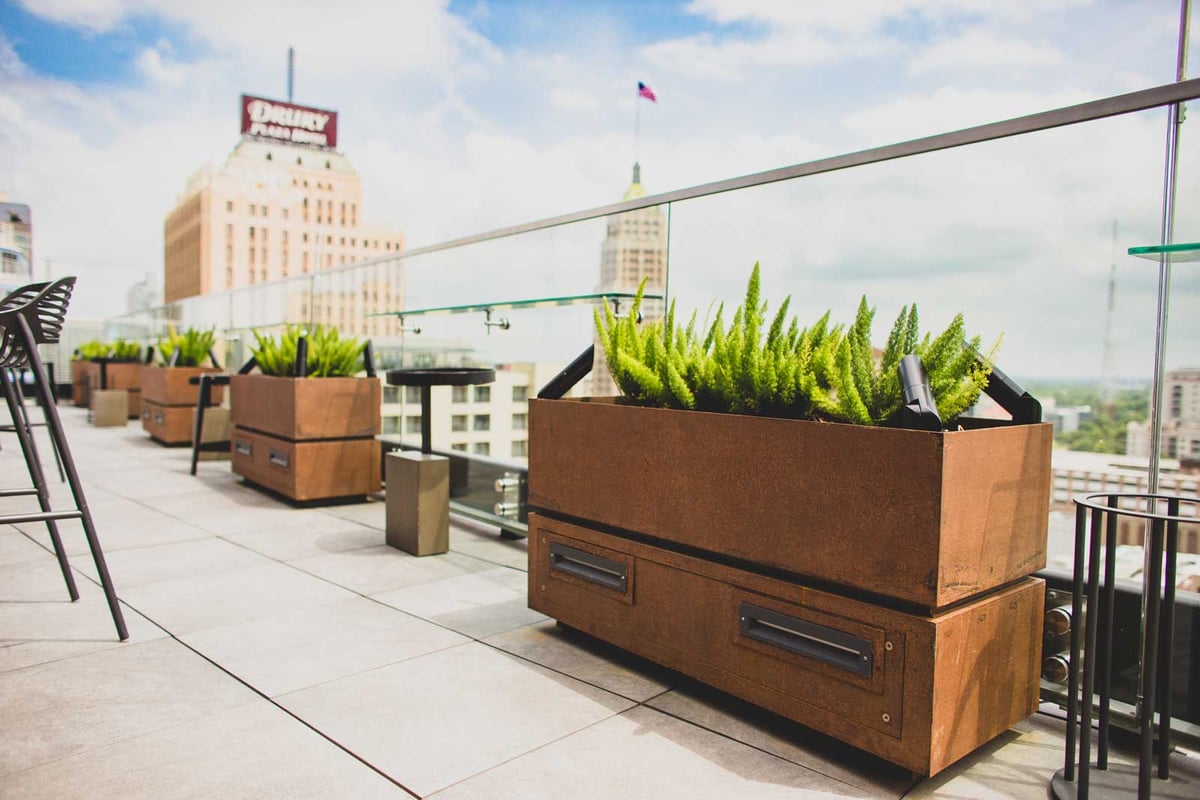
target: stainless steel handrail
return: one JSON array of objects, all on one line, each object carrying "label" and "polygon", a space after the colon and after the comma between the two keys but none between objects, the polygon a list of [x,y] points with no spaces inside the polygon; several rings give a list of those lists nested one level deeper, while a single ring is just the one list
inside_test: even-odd
[{"label": "stainless steel handrail", "polygon": [[500,239],[646,208],[709,196],[717,194],[976,144],[1137,112],[1200,98],[1200,77],[1023,116],[755,173],[614,203],[525,223],[490,230],[392,254],[286,278],[204,295],[208,301],[242,292],[316,279]]}]

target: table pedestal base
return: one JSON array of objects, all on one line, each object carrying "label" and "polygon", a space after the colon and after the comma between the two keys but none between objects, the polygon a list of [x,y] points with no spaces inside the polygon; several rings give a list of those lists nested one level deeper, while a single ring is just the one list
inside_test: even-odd
[{"label": "table pedestal base", "polygon": [[413,452],[394,452],[386,455],[386,541],[388,545],[418,556],[441,554],[449,550],[449,459],[443,456]]}]

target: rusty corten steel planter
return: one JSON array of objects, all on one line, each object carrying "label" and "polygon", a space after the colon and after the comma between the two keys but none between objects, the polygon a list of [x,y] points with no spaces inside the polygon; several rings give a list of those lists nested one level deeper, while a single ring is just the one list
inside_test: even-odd
[{"label": "rusty corten steel planter", "polygon": [[1009,425],[945,433],[638,407],[603,398],[578,400],[531,400],[530,405],[529,504],[536,509],[705,551],[752,565],[783,570],[834,587],[884,598],[931,612],[1023,577],[1045,566],[1052,439],[1051,424]]},{"label": "rusty corten steel planter", "polygon": [[381,384],[376,378],[292,378],[257,375],[235,375],[231,377],[232,449],[232,471],[255,483],[299,501],[363,495],[380,490],[381,483],[379,447],[374,438],[381,427]]}]

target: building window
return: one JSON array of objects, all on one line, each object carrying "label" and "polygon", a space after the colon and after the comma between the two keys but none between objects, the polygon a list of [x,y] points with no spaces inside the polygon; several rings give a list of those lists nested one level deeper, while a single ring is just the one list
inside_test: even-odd
[{"label": "building window", "polygon": [[262,216],[264,217],[268,217],[269,215],[269,206],[265,205],[263,206],[262,207]]},{"label": "building window", "polygon": [[382,417],[382,432],[385,434],[399,434],[399,429],[400,419],[397,417]]},{"label": "building window", "polygon": [[513,402],[527,402],[527,391],[528,387],[524,386],[512,386],[512,398]]},{"label": "building window", "polygon": [[490,444],[487,442],[476,442],[473,446],[473,452],[476,454],[486,456],[490,455]]},{"label": "building window", "polygon": [[486,403],[490,402],[491,398],[490,392],[492,387],[488,386],[476,386],[474,392],[474,400],[478,403]]},{"label": "building window", "polygon": [[451,428],[452,432],[463,432],[467,430],[467,415],[452,415],[451,420]]},{"label": "building window", "polygon": [[467,451],[467,443],[453,443],[450,448],[454,451],[463,452]]},{"label": "building window", "polygon": [[490,415],[486,414],[479,414],[474,417],[473,431],[490,431]]},{"label": "building window", "polygon": [[250,204],[249,209],[249,214],[252,216],[256,215],[257,207],[255,204]]},{"label": "building window", "polygon": [[511,456],[515,458],[526,458],[528,455],[528,442],[524,440],[514,441],[511,444]]},{"label": "building window", "polygon": [[417,386],[404,386],[405,403],[419,404],[422,402],[421,391],[421,387]]},{"label": "building window", "polygon": [[226,204],[226,208],[227,212],[231,212],[233,211],[234,205],[232,201],[227,201]]},{"label": "building window", "polygon": [[512,415],[512,430],[527,430],[527,414],[523,413]]},{"label": "building window", "polygon": [[408,416],[406,419],[406,433],[413,434],[417,434],[421,433],[421,416]]},{"label": "building window", "polygon": [[249,229],[249,236],[250,240],[254,240],[255,238],[255,230],[256,230],[252,225]]},{"label": "building window", "polygon": [[282,214],[282,218],[286,221],[289,217],[289,212],[288,208],[284,207],[281,212]]},{"label": "building window", "polygon": [[399,387],[393,386],[383,386],[383,403],[399,403]]},{"label": "building window", "polygon": [[452,386],[452,403],[467,403],[467,386]]}]

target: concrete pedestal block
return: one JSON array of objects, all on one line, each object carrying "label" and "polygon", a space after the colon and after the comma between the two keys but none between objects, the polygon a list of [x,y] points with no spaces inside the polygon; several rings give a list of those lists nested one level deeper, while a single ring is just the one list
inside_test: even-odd
[{"label": "concrete pedestal block", "polygon": [[386,544],[419,556],[446,553],[449,547],[449,459],[443,456],[410,452],[393,452],[386,455]]},{"label": "concrete pedestal block", "polygon": [[[201,434],[201,444],[209,444],[219,442],[227,442],[231,441],[232,427],[230,409],[216,406],[205,409],[203,427]],[[231,455],[228,449],[223,451],[201,451],[198,456],[198,460],[207,461],[230,460]],[[197,411],[193,408],[191,431],[195,431],[195,418]],[[194,438],[192,433],[188,438]]]},{"label": "concrete pedestal block", "polygon": [[90,398],[93,424],[98,427],[110,427],[125,426],[129,416],[129,394],[125,389],[109,390],[103,390],[95,389],[90,392]]}]

